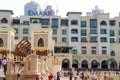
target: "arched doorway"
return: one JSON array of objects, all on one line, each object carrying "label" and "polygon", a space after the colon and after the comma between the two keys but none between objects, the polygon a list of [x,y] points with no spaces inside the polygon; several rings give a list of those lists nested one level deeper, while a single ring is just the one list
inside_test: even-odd
[{"label": "arched doorway", "polygon": [[8,23],[8,20],[6,18],[2,18],[1,23]]},{"label": "arched doorway", "polygon": [[68,59],[64,59],[62,62],[62,68],[64,69],[68,69],[69,67],[70,61]]},{"label": "arched doorway", "polygon": [[38,47],[44,47],[44,41],[41,37],[38,41]]},{"label": "arched doorway", "polygon": [[83,60],[81,64],[81,67],[84,68],[88,68],[88,64],[87,60]]},{"label": "arched doorway", "polygon": [[117,69],[117,62],[115,61],[111,61],[110,65],[110,69],[114,69],[112,70]]},{"label": "arched doorway", "polygon": [[101,63],[101,68],[104,69],[108,69],[108,64],[106,60],[103,60]]},{"label": "arched doorway", "polygon": [[74,68],[78,68],[78,61],[74,59],[72,63],[72,67]]},{"label": "arched doorway", "polygon": [[0,47],[4,47],[4,44],[2,38],[0,38]]},{"label": "arched doorway", "polygon": [[95,60],[94,59],[91,63],[91,68],[93,69],[97,69],[98,67],[98,62]]}]

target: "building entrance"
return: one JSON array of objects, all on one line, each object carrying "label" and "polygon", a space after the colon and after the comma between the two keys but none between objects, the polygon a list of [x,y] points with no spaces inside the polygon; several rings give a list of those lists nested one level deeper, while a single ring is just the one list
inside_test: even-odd
[{"label": "building entrance", "polygon": [[70,61],[68,59],[64,59],[62,62],[62,68],[64,69],[68,69],[69,67]]}]

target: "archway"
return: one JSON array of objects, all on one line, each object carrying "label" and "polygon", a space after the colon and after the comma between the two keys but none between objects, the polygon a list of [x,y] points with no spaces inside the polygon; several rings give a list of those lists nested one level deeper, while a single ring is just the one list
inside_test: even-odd
[{"label": "archway", "polygon": [[72,67],[77,68],[78,68],[78,61],[74,59],[72,63]]},{"label": "archway", "polygon": [[81,67],[84,68],[88,68],[88,64],[87,60],[83,60],[81,64]]},{"label": "archway", "polygon": [[27,54],[31,49],[31,44],[28,40],[24,40],[24,39],[20,41],[17,45],[15,51],[15,56],[27,56]]},{"label": "archway", "polygon": [[8,20],[6,18],[2,18],[1,23],[8,23]]},{"label": "archway", "polygon": [[91,68],[93,69],[97,69],[98,67],[98,62],[95,60],[94,59],[91,63]]},{"label": "archway", "polygon": [[62,68],[64,69],[68,69],[69,67],[70,61],[68,59],[64,59],[62,62]]},{"label": "archway", "polygon": [[108,69],[108,64],[106,60],[103,60],[101,63],[101,68],[104,69]]},{"label": "archway", "polygon": [[0,47],[4,47],[4,43],[1,37],[0,39]]},{"label": "archway", "polygon": [[38,47],[44,47],[44,41],[41,37],[38,41]]},{"label": "archway", "polygon": [[110,69],[114,69],[112,70],[117,69],[117,62],[115,61],[111,61],[110,65]]}]

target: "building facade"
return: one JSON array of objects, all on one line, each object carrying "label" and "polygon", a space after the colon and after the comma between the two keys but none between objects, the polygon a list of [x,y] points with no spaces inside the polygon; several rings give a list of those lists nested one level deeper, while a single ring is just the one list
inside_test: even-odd
[{"label": "building facade", "polygon": [[[67,17],[64,18],[64,17],[53,15],[55,16],[28,16],[12,17],[10,16],[14,14],[13,13],[11,10],[0,10],[0,28],[2,29],[6,29],[10,28],[14,29],[13,34],[14,32],[14,41],[12,44],[14,43],[14,48],[12,49],[8,49],[12,47],[8,47],[7,49],[12,50],[14,50],[17,44],[23,39],[28,40],[32,45],[33,43],[31,39],[32,39],[32,29],[40,29],[44,30],[44,29],[48,28],[52,29],[52,34],[51,36],[55,42],[54,47],[54,53],[55,58],[57,58],[61,60],[61,66],[64,68],[69,68],[73,67],[78,68],[92,68],[99,69],[97,68],[104,69],[120,69],[120,48],[119,50],[120,44],[120,19],[119,17],[111,18],[109,17],[109,13],[99,13],[95,15],[90,15],[82,16],[82,12],[69,12],[67,13]],[[7,46],[8,44],[3,45],[4,41],[5,40],[7,40],[1,36],[0,37],[0,48]],[[34,38],[34,41],[38,41],[37,38],[38,37]],[[34,46],[32,46],[32,49],[34,49]],[[10,38],[6,39],[9,41]],[[48,42],[49,44],[49,39]]]}]

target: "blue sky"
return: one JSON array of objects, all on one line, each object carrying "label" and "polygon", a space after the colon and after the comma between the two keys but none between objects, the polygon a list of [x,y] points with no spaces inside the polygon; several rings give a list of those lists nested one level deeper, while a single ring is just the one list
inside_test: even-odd
[{"label": "blue sky", "polygon": [[[44,6],[51,5],[52,5],[54,10],[58,10],[57,9],[59,10],[58,15],[62,16],[66,16],[66,13],[70,11],[82,12],[83,17],[85,14],[86,16],[86,12],[90,12],[93,8],[94,9],[95,6],[98,5],[100,9],[104,9],[104,12],[108,13],[108,12],[110,13],[110,17],[120,16],[119,15],[120,9],[119,4],[120,6],[120,1],[118,0],[33,0],[33,1],[38,2],[40,5],[42,9],[46,7]],[[24,5],[32,0],[2,0],[0,2],[0,9],[8,9],[13,10],[14,14],[14,16],[19,16],[24,14]]]}]

